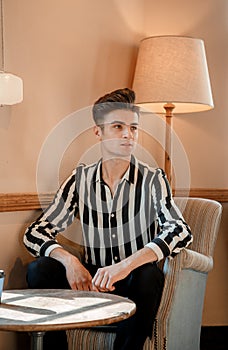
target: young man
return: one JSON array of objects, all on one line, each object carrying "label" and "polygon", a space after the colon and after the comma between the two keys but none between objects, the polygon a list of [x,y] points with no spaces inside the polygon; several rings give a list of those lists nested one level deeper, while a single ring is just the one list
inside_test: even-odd
[{"label": "young man", "polygon": [[[94,132],[101,144],[102,159],[94,164],[86,166],[79,165],[60,188],[48,209],[25,231],[24,242],[30,253],[40,258],[30,264],[28,271],[28,283],[30,288],[70,288],[78,290],[109,292],[128,297],[136,303],[137,311],[131,318],[118,324],[114,348],[118,350],[125,349],[142,349],[147,336],[151,336],[153,323],[160,301],[164,282],[164,278],[156,263],[169,255],[173,257],[192,241],[192,235],[180,212],[173,201],[170,188],[164,172],[160,169],[154,169],[140,162],[132,155],[138,138],[139,110],[134,104],[135,94],[131,89],[119,89],[102,97],[93,105]],[[60,246],[56,240],[56,235],[71,224],[79,211],[85,246],[85,262],[83,263]]]}]

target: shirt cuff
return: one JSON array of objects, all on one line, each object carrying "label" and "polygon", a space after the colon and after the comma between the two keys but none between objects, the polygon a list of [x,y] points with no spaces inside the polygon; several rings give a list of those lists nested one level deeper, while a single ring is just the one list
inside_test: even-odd
[{"label": "shirt cuff", "polygon": [[61,245],[57,244],[54,244],[50,246],[46,249],[44,256],[50,256],[51,251],[57,248],[62,248]]},{"label": "shirt cuff", "polygon": [[61,249],[61,245],[59,245],[56,241],[52,240],[50,241],[48,241],[43,244],[40,249],[40,256],[44,256],[48,257],[53,249],[60,247]]}]

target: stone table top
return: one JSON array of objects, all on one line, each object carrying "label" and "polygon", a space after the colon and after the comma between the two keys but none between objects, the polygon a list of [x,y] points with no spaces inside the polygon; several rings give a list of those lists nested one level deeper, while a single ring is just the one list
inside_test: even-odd
[{"label": "stone table top", "polygon": [[85,328],[110,324],[127,318],[134,314],[136,307],[134,303],[129,299],[112,294],[106,293],[68,290],[32,289],[21,289],[17,290],[8,290],[3,292],[2,297],[2,302],[0,305],[0,330],[17,331],[26,331],[30,332],[37,331],[62,330],[80,328]]}]

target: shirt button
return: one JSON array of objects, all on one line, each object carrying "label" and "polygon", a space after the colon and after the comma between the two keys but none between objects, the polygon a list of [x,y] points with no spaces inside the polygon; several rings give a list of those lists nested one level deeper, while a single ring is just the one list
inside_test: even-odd
[{"label": "shirt button", "polygon": [[119,259],[118,258],[116,255],[114,258],[115,261]]},{"label": "shirt button", "polygon": [[111,217],[114,217],[116,215],[113,213],[112,212]]},{"label": "shirt button", "polygon": [[112,234],[112,237],[115,238],[117,236],[114,234]]}]

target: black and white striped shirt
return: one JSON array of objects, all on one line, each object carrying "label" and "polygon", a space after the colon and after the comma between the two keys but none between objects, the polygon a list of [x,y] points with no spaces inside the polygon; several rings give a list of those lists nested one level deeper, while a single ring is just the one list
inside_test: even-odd
[{"label": "black and white striped shirt", "polygon": [[151,248],[158,255],[158,261],[169,255],[173,257],[183,248],[190,244],[192,237],[190,230],[173,200],[168,182],[163,170],[151,168],[147,165],[140,162],[132,156],[129,168],[121,180],[113,196],[108,186],[102,179],[102,161],[88,166],[78,166],[60,188],[56,194],[52,203],[38,219],[27,228],[24,238],[24,244],[32,255],[37,256],[49,255],[52,249],[59,246],[56,237],[58,233],[65,230],[73,221],[79,212],[82,227],[85,249],[85,258],[87,263],[102,266],[106,266],[120,261],[145,246]]}]

